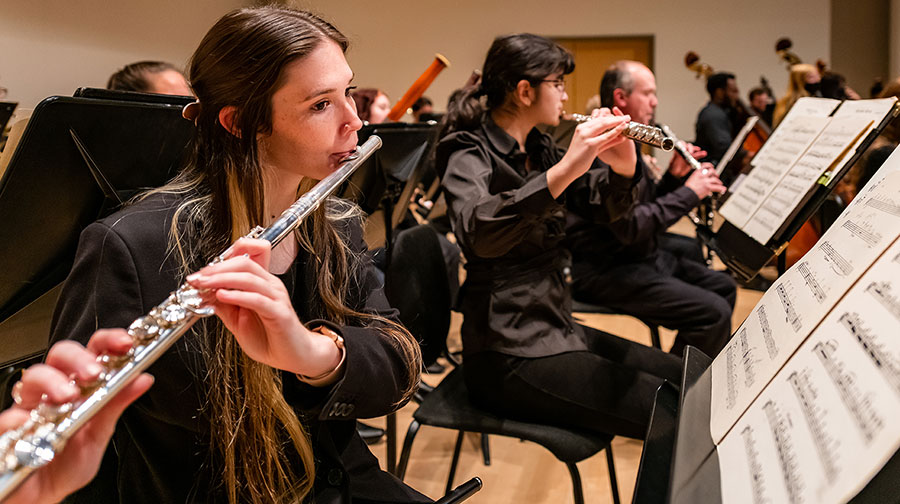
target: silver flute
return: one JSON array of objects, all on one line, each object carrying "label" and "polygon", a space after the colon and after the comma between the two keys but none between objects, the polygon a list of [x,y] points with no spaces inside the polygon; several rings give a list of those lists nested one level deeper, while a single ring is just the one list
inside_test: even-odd
[{"label": "silver flute", "polygon": [[[113,397],[162,355],[199,319],[213,315],[213,309],[204,302],[204,293],[185,282],[165,300],[146,315],[135,320],[126,330],[133,340],[133,345],[126,355],[118,356],[104,354],[96,359],[104,370],[93,384],[81,384],[82,396],[73,402],[57,405],[42,403],[30,412],[29,418],[22,426],[0,435],[0,502],[10,495],[32,472],[53,460],[54,456],[63,450],[65,443]],[[245,237],[267,240],[274,246],[291,233],[369,157],[383,145],[381,139],[373,134],[334,172],[324,178],[282,213],[280,217],[266,229],[258,225]],[[215,264],[229,258],[233,245],[209,263]]]},{"label": "silver flute", "polygon": [[675,151],[695,170],[701,170],[703,169],[699,161],[693,157],[682,142],[680,142],[672,130],[668,126],[663,124],[660,127],[664,134],[669,138],[673,140]]},{"label": "silver flute", "polygon": [[[622,135],[633,140],[659,148],[665,151],[671,151],[675,146],[675,142],[669,138],[658,128],[644,124],[631,121],[627,123],[626,128],[623,130]],[[580,114],[571,114],[572,119],[578,122],[586,122],[594,119],[594,117]]]},{"label": "silver flute", "polygon": [[[693,170],[700,170],[705,174],[708,170],[702,167],[700,162],[689,152],[683,143],[679,141],[672,130],[666,125],[660,125],[661,128],[665,135],[673,140],[676,152],[690,165]],[[708,201],[708,205],[706,205],[706,215],[704,220],[699,216],[697,211],[693,210],[688,214],[689,219],[697,226],[710,227],[711,229],[718,203],[717,195],[714,194]]]}]

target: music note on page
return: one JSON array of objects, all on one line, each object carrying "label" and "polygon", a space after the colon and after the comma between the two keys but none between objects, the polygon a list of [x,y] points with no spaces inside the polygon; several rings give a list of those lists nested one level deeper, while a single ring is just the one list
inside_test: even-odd
[{"label": "music note on page", "polygon": [[837,344],[833,341],[816,343],[813,350],[838,392],[843,403],[851,415],[866,443],[870,443],[884,426],[884,419],[872,408],[871,397],[863,393],[860,389],[853,374],[847,370],[843,362],[839,362],[839,357],[836,352]]}]

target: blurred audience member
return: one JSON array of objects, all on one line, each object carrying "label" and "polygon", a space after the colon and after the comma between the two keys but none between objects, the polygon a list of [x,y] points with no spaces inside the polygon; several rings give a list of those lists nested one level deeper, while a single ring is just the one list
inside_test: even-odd
[{"label": "blurred audience member", "polygon": [[127,65],[109,78],[106,89],[183,96],[192,96],[193,92],[183,74],[174,66],[168,63],[156,61],[142,61]]},{"label": "blurred audience member", "polygon": [[391,106],[390,101],[386,94],[380,90],[375,88],[361,88],[353,91],[351,94],[356,104],[359,117],[365,124],[379,124],[385,122],[390,111]]}]

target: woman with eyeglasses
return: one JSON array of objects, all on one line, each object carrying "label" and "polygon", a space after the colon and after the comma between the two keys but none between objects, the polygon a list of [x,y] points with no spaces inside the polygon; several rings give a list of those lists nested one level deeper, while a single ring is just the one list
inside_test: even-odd
[{"label": "woman with eyeglasses", "polygon": [[[436,154],[436,167],[441,175],[453,229],[466,258],[467,275],[459,306],[464,316],[462,334],[465,358],[464,373],[472,400],[504,416],[640,438],[644,437],[655,392],[664,379],[678,382],[682,362],[675,356],[576,324],[571,315],[572,300],[564,278],[568,255],[562,245],[566,220],[565,189],[579,179],[598,218],[612,220],[629,211],[640,172],[633,143],[620,135],[629,117],[605,109],[594,112],[595,119],[578,126],[567,152],[562,152],[549,137],[536,130],[537,124],[557,125],[567,97],[564,77],[575,69],[572,55],[552,41],[532,34],[515,34],[496,38],[486,56],[481,84],[465,90],[448,108]],[[602,161],[606,169],[587,170]]]}]

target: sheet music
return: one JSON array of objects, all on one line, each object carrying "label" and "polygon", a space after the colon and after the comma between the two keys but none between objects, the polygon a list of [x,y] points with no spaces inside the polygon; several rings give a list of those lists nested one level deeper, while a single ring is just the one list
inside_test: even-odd
[{"label": "sheet music", "polygon": [[759,116],[749,116],[745,124],[734,139],[716,166],[716,172],[720,177],[726,167],[731,161],[738,150],[743,144],[747,136],[759,120]]},{"label": "sheet music", "polygon": [[744,411],[836,302],[870,265],[900,234],[900,172],[893,172],[878,182],[868,184],[810,251],[772,285],[712,364],[712,379],[710,432],[714,442],[719,442],[732,427]]},{"label": "sheet music", "polygon": [[763,244],[767,243],[821,176],[828,170],[841,165],[843,159],[847,159],[852,155],[851,147],[857,143],[873,124],[873,120],[863,117],[850,116],[841,118],[834,117],[809,147],[793,164],[785,175],[743,228],[747,234]]},{"label": "sheet music", "polygon": [[788,112],[782,121],[765,142],[751,162],[751,166],[756,166],[759,161],[764,157],[773,142],[777,143],[779,138],[783,133],[784,128],[797,117],[803,116],[812,117],[827,117],[831,115],[841,102],[837,100],[823,98],[803,97],[798,99]]},{"label": "sheet music", "polygon": [[897,336],[900,313],[900,243],[898,239],[848,292],[757,399],[718,447],[723,503],[799,502],[832,503],[845,502],[857,494],[900,447],[900,422],[895,421],[900,413],[900,340]]},{"label": "sheet music", "polygon": [[772,136],[765,144],[770,146],[764,154],[756,156],[757,164],[742,183],[721,207],[719,213],[737,227],[743,228],[773,189],[780,183],[788,171],[826,127],[831,119],[827,117],[795,116],[791,121],[783,123],[779,129],[781,133],[778,137]]},{"label": "sheet music", "polygon": [[889,113],[898,101],[896,97],[888,97],[890,98],[859,100],[848,100],[842,103],[832,117],[839,119],[850,117],[857,117],[871,120],[872,123],[851,148],[851,151],[855,151],[866,138],[871,131],[876,128]]}]

